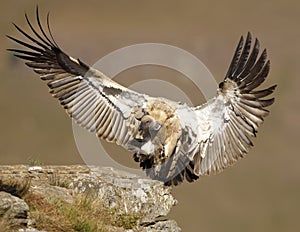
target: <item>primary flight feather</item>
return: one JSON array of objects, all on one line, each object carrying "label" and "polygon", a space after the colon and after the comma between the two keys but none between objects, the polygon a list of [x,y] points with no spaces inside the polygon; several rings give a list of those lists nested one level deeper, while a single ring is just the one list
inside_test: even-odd
[{"label": "primary flight feather", "polygon": [[79,60],[75,59],[64,53],[54,40],[49,27],[49,14],[47,18],[47,32],[42,26],[37,8],[36,14],[38,31],[31,23],[25,13],[25,18],[32,32],[32,36],[16,25],[17,30],[33,43],[28,43],[10,36],[7,37],[30,50],[9,49],[15,56],[27,61],[26,65],[33,69],[47,84],[53,97],[57,98],[62,106],[66,109],[67,114],[88,131],[96,133],[98,137],[117,144],[132,152],[134,158],[151,178],[163,181],[167,185],[176,185],[185,179],[190,182],[194,181],[201,176],[219,172],[235,162],[247,153],[252,145],[251,137],[256,136],[257,129],[269,112],[266,108],[274,103],[274,98],[265,98],[275,91],[275,85],[263,90],[256,90],[263,82],[269,73],[270,63],[267,59],[266,49],[259,56],[259,42],[256,38],[253,46],[250,32],[245,40],[241,37],[225,78],[219,85],[216,96],[203,105],[194,107],[163,98],[157,98],[133,91],[111,80],[102,73]]}]

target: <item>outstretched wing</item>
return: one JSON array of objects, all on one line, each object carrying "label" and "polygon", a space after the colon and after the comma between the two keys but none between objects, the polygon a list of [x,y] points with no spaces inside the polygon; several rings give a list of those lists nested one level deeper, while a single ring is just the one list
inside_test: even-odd
[{"label": "outstretched wing", "polygon": [[243,47],[244,42],[243,37],[241,37],[228,71],[223,82],[220,83],[217,96],[204,105],[196,108],[199,124],[199,139],[200,151],[195,155],[193,163],[194,172],[197,176],[210,174],[219,172],[245,155],[253,144],[250,138],[255,137],[259,126],[270,112],[265,108],[273,104],[274,98],[264,99],[268,96],[275,90],[275,85],[263,90],[254,90],[263,83],[269,72],[270,66],[270,61],[266,61],[267,53],[264,49],[258,59],[259,49],[259,42],[256,38],[252,50],[251,47],[252,38],[249,32]]},{"label": "outstretched wing", "polygon": [[41,24],[39,17],[39,12],[37,7],[36,15],[39,33],[30,22],[26,14],[25,15],[28,24],[34,36],[29,35],[15,24],[16,29],[35,45],[30,44],[9,36],[7,37],[30,50],[8,49],[13,52],[16,57],[27,60],[26,65],[31,68],[40,75],[41,79],[47,82],[53,97],[57,98],[65,109],[69,116],[73,118],[78,124],[92,132],[96,132],[99,137],[126,147],[128,142],[134,135],[137,131],[138,123],[136,118],[138,111],[146,101],[146,95],[140,94],[130,90],[114,82],[108,78],[102,73],[90,67],[79,60],[74,59],[63,52],[55,42],[49,28],[49,13],[47,19],[48,32],[46,33]]}]

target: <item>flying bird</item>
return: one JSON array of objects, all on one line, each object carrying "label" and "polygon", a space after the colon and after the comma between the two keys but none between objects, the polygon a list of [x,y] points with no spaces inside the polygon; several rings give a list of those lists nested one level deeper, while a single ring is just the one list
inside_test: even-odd
[{"label": "flying bird", "polygon": [[78,124],[106,141],[115,143],[132,152],[133,157],[151,178],[162,181],[167,185],[177,185],[185,180],[192,182],[201,176],[217,173],[234,163],[239,159],[245,156],[253,145],[251,139],[256,136],[258,128],[262,123],[269,112],[266,108],[274,103],[274,98],[267,98],[275,89],[276,85],[262,90],[255,90],[265,81],[270,69],[270,62],[267,58],[267,53],[265,49],[259,54],[260,43],[257,39],[253,42],[250,32],[246,38],[241,37],[226,75],[216,91],[216,96],[202,105],[193,107],[161,97],[152,97],[129,89],[113,81],[100,71],[93,68],[83,62],[68,55],[58,46],[52,35],[49,24],[49,13],[47,17],[47,26],[46,31],[42,26],[37,8],[36,13],[37,27],[33,26],[25,13],[25,17],[31,31],[29,34],[15,24],[15,28],[31,42],[24,42],[11,36],[7,37],[25,47],[25,50],[15,49],[9,49],[16,57],[26,60],[26,65],[34,70],[49,87],[51,95],[58,100],[68,114]]}]

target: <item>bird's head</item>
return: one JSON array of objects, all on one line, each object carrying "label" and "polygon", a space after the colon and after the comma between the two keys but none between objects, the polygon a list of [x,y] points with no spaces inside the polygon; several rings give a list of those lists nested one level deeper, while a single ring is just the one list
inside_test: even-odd
[{"label": "bird's head", "polygon": [[139,130],[142,131],[158,131],[161,127],[162,125],[151,116],[149,115],[144,116],[141,120],[141,122],[139,126]]}]

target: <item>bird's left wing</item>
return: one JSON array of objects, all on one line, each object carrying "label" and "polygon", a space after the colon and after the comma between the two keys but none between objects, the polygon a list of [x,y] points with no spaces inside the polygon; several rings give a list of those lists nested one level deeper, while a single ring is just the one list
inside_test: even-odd
[{"label": "bird's left wing", "polygon": [[137,119],[140,109],[146,101],[147,96],[130,90],[118,84],[107,77],[99,71],[90,67],[79,60],[71,57],[64,53],[55,42],[49,28],[49,13],[47,18],[48,32],[43,29],[39,17],[38,9],[37,7],[36,15],[39,32],[33,27],[26,14],[25,16],[28,24],[34,36],[28,34],[16,25],[16,29],[34,44],[27,43],[10,36],[7,37],[30,50],[8,49],[13,52],[16,57],[27,60],[26,65],[39,74],[42,80],[46,81],[53,97],[57,98],[65,109],[69,116],[73,118],[78,124],[92,132],[95,132],[99,137],[118,144],[126,148],[128,142],[138,130],[138,123]]},{"label": "bird's left wing", "polygon": [[267,54],[265,49],[259,57],[259,41],[256,39],[251,50],[251,36],[249,32],[244,45],[243,36],[240,40],[224,81],[220,83],[217,96],[209,101],[205,105],[195,108],[198,119],[199,145],[199,152],[195,155],[193,163],[194,172],[197,176],[210,174],[219,172],[236,161],[247,153],[252,144],[251,137],[256,136],[257,129],[269,112],[266,108],[274,103],[274,98],[265,99],[275,90],[275,85],[263,90],[255,90],[266,78],[269,72],[270,66],[270,62],[266,60]]}]

